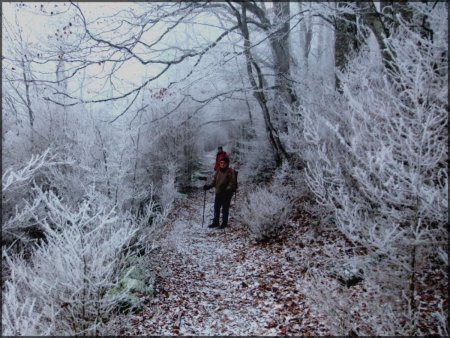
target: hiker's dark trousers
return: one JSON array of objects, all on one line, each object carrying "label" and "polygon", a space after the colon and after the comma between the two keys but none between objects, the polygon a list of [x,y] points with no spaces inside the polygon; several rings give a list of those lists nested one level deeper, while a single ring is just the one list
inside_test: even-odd
[{"label": "hiker's dark trousers", "polygon": [[227,225],[228,223],[229,209],[232,196],[232,193],[223,193],[219,194],[215,194],[214,208],[214,218],[213,223],[218,224],[219,224],[220,213],[221,207],[222,209],[222,224],[223,224]]}]

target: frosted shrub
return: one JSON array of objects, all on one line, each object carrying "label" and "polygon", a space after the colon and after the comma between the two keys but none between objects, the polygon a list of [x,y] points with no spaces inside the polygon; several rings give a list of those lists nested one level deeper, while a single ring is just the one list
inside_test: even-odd
[{"label": "frosted shrub", "polygon": [[[144,154],[148,163],[147,169],[150,169],[153,181],[160,182],[164,180],[163,176],[167,175],[170,171],[171,166],[176,165],[176,179],[178,187],[183,188],[189,187],[192,175],[200,155],[200,147],[196,144],[194,135],[200,123],[199,116],[194,114],[190,115],[196,108],[187,103],[183,104],[183,109],[176,109],[175,106],[181,99],[175,91],[173,91],[169,100],[168,96],[163,102],[157,99],[151,101],[151,122],[143,128],[143,132],[151,136],[151,142],[146,146]],[[173,115],[168,119],[163,117],[173,109]],[[185,121],[178,123],[174,123],[174,121]]]},{"label": "frosted shrub", "polygon": [[[38,220],[46,232],[46,242],[36,247],[30,262],[17,255],[4,253],[7,266],[11,273],[11,278],[5,290],[2,320],[3,334],[11,332],[23,334],[48,334],[49,323],[53,323],[50,334],[57,335],[101,334],[103,324],[109,317],[115,306],[114,301],[104,295],[116,284],[118,277],[126,267],[126,257],[124,249],[136,231],[136,226],[116,213],[114,209],[107,209],[98,205],[92,195],[75,209],[71,210],[51,192],[44,193],[40,192],[40,197],[48,210],[48,217]],[[27,304],[31,306],[25,311],[17,304]]]},{"label": "frosted shrub", "polygon": [[[316,153],[309,160],[306,172],[308,185],[314,193],[319,203],[333,212],[337,227],[355,245],[364,245],[368,250],[367,259],[364,269],[379,286],[379,297],[392,307],[394,314],[406,320],[407,334],[418,334],[416,319],[421,310],[420,304],[416,299],[418,284],[417,276],[430,260],[430,252],[436,246],[446,248],[448,238],[447,226],[448,206],[448,149],[447,145],[448,107],[448,46],[447,9],[445,4],[437,3],[432,8],[428,5],[411,3],[416,11],[422,9],[428,17],[435,38],[431,39],[413,29],[420,26],[420,18],[413,18],[416,25],[398,18],[398,27],[385,41],[392,55],[391,67],[385,69],[381,63],[367,62],[371,52],[367,46],[349,63],[347,69],[340,76],[343,89],[341,111],[333,116],[317,111],[305,111],[305,138],[311,151]],[[371,334],[381,334],[375,329],[387,320],[383,313],[377,313],[372,320]],[[397,334],[386,325],[382,335]]]},{"label": "frosted shrub", "polygon": [[276,194],[280,196],[293,197],[295,196],[295,189],[293,189],[294,185],[296,182],[293,177],[294,171],[290,167],[288,162],[284,161],[280,167],[275,170],[271,184],[270,183],[271,190],[276,191]]},{"label": "frosted shrub", "polygon": [[5,243],[20,238],[22,242],[27,242],[30,238],[25,234],[27,229],[37,225],[35,221],[35,216],[39,214],[41,215],[45,213],[44,207],[40,198],[36,196],[32,189],[33,185],[37,185],[36,181],[46,180],[47,174],[55,168],[64,165],[70,165],[74,162],[62,159],[49,148],[41,154],[33,155],[24,166],[18,169],[11,167],[7,168],[2,176],[2,232]]},{"label": "frosted shrub", "polygon": [[30,180],[38,170],[42,168],[48,164],[50,158],[49,155],[50,149],[48,149],[40,155],[35,155],[31,157],[31,158],[25,166],[18,170],[15,170],[11,167],[6,170],[2,175],[2,192],[11,191],[13,186],[22,183],[22,184]]},{"label": "frosted shrub", "polygon": [[141,252],[149,253],[158,245],[154,243],[154,238],[158,236],[159,232],[163,230],[161,226],[166,220],[173,206],[174,196],[172,200],[167,200],[168,195],[163,194],[171,194],[175,195],[176,191],[174,186],[170,186],[170,180],[166,187],[163,186],[161,194],[163,195],[161,198],[157,198],[155,189],[151,183],[150,189],[145,192],[146,199],[143,201],[137,213],[128,213],[128,216],[132,221],[137,226],[138,230],[132,241],[132,247]]},{"label": "frosted shrub", "polygon": [[256,188],[256,190],[248,194],[247,200],[243,205],[241,209],[241,218],[248,226],[255,239],[259,241],[265,241],[278,236],[279,233],[286,219],[289,208],[288,200],[275,194],[270,190],[266,188]]},{"label": "frosted shrub", "polygon": [[161,217],[161,208],[160,204],[156,199],[155,193],[153,185],[151,185],[149,190],[146,194],[146,198],[141,202],[141,205],[137,213],[133,215],[131,213],[130,215],[139,226],[142,231],[147,231],[149,226],[151,226],[158,222],[155,220],[159,217]]},{"label": "frosted shrub", "polygon": [[54,319],[57,316],[54,314],[47,316],[46,320],[43,320],[43,313],[51,314],[54,309],[48,308],[37,309],[36,298],[23,297],[23,295],[17,294],[20,292],[16,286],[20,283],[15,274],[13,274],[10,281],[5,282],[5,289],[3,293],[2,316],[2,336],[28,336],[49,335],[52,333],[55,324]]},{"label": "frosted shrub", "polygon": [[295,167],[291,165],[288,161],[284,161],[282,164],[274,173],[273,179],[270,185],[271,188],[276,194],[292,201],[298,198],[308,196],[313,196],[310,191],[305,181],[305,176],[304,172],[299,170]]}]

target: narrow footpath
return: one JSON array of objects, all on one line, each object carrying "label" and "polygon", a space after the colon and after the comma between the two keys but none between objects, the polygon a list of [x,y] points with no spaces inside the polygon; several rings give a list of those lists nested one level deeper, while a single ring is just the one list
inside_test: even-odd
[{"label": "narrow footpath", "polygon": [[156,254],[158,282],[155,296],[147,300],[147,311],[132,316],[128,331],[123,335],[313,335],[322,335],[327,334],[320,322],[312,316],[306,303],[297,280],[301,267],[297,261],[285,258],[292,249],[281,242],[263,245],[253,242],[244,226],[238,223],[233,215],[241,202],[242,194],[238,194],[231,206],[230,227],[223,230],[206,228],[213,210],[213,192],[207,193],[205,223],[202,228],[203,191],[192,194],[178,206],[163,242],[160,251]]},{"label": "narrow footpath", "polygon": [[[230,209],[229,227],[223,230],[206,227],[212,221],[214,194],[212,189],[206,193],[205,221],[202,226],[202,216],[204,192],[200,188],[204,182],[197,182],[198,190],[189,194],[186,199],[177,201],[174,210],[164,228],[164,235],[158,240],[159,250],[151,254],[157,278],[155,295],[145,300],[145,311],[131,315],[121,322],[119,335],[194,335],[198,336],[221,335],[326,335],[327,333],[320,321],[320,316],[312,314],[303,294],[299,276],[306,270],[299,253],[304,245],[298,238],[302,237],[306,240],[314,236],[305,236],[305,228],[298,225],[309,221],[301,218],[286,226],[286,230],[281,239],[275,243],[265,244],[257,243],[252,239],[248,230],[239,220],[239,207],[243,202],[246,186],[241,184],[236,197],[233,197]],[[204,175],[211,172],[215,153],[207,153],[204,159],[204,167],[199,174]],[[298,232],[303,232],[301,237]]]}]

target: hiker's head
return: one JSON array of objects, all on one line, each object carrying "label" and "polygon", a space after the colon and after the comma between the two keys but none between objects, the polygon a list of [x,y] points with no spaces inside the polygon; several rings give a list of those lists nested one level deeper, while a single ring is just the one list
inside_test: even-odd
[{"label": "hiker's head", "polygon": [[222,152],[223,150],[222,146],[219,146],[217,150],[219,151],[217,152]]},{"label": "hiker's head", "polygon": [[221,159],[220,162],[220,167],[221,169],[226,168],[228,167],[229,163],[229,157],[225,157]]}]

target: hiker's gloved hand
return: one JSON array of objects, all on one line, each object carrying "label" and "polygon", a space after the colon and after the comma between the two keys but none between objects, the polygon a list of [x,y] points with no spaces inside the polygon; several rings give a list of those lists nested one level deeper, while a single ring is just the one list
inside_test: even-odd
[{"label": "hiker's gloved hand", "polygon": [[207,184],[206,183],[203,187],[204,192],[205,191],[211,188],[211,186]]}]

